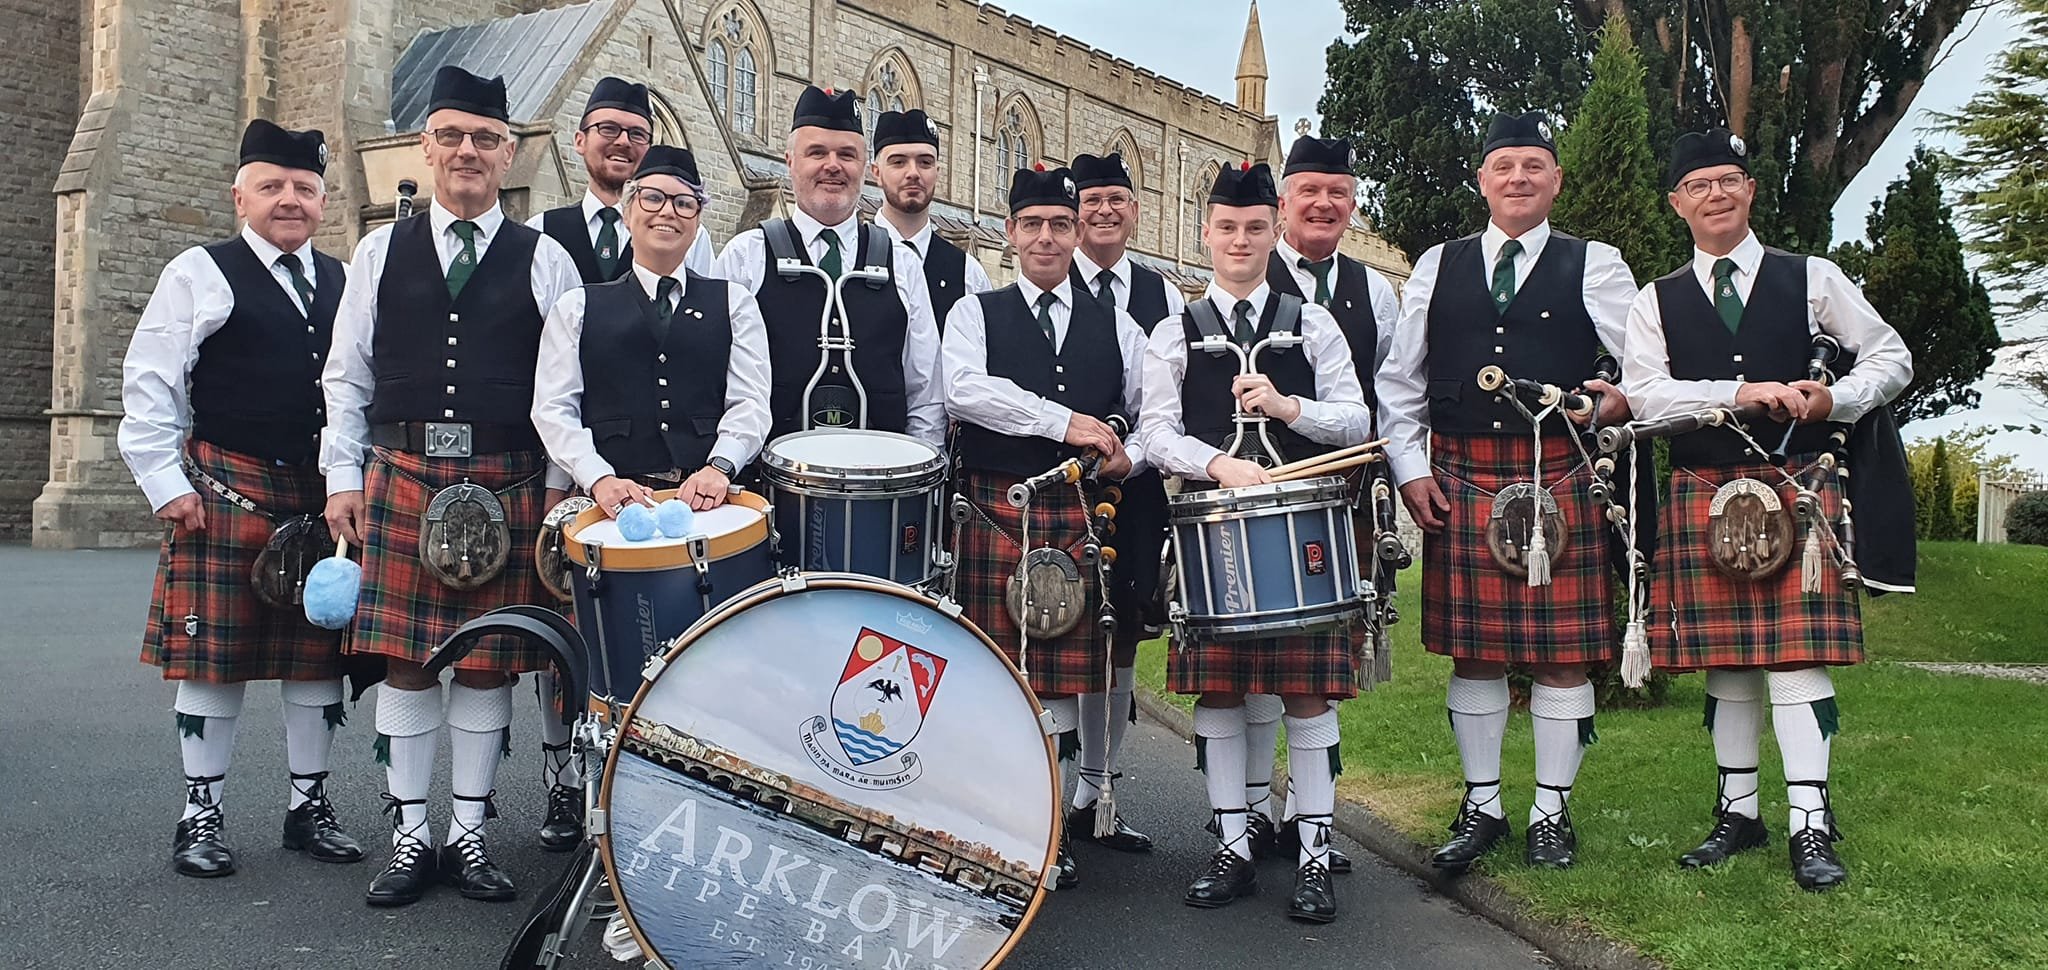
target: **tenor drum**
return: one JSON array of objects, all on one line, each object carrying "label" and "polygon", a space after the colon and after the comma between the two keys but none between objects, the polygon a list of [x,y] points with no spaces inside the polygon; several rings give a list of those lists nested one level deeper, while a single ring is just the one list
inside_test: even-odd
[{"label": "tenor drum", "polygon": [[1169,497],[1172,542],[1179,576],[1171,618],[1182,631],[1199,641],[1263,637],[1322,630],[1356,620],[1363,611],[1363,588],[1350,511],[1349,488],[1343,477],[1329,476],[1298,481],[1184,493]]},{"label": "tenor drum", "polygon": [[921,583],[933,570],[937,552],[945,462],[940,453],[925,442],[903,434],[852,429],[825,429],[793,433],[769,443],[762,455],[763,479],[775,498],[778,560],[800,570],[853,572],[908,584]]},{"label": "tenor drum", "polygon": [[[770,506],[761,496],[743,491],[718,508],[695,514],[692,535],[680,538],[660,536],[637,542],[625,540],[614,520],[595,507],[584,510],[562,529],[578,628],[589,647],[589,683],[593,696],[623,704],[639,687],[642,667],[676,637],[713,608],[775,573],[768,545]],[[656,502],[675,496],[674,489],[655,493]]]},{"label": "tenor drum", "polygon": [[647,674],[606,762],[599,799],[607,828],[599,848],[624,921],[644,954],[669,967],[995,967],[1030,925],[1053,867],[1060,813],[1055,758],[1034,696],[992,642],[950,608],[902,586],[848,574],[794,574],[750,589],[690,629]]}]

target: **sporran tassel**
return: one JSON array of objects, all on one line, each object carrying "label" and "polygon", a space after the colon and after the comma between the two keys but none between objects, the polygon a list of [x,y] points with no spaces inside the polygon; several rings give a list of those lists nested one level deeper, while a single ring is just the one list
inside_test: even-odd
[{"label": "sporran tassel", "polygon": [[1809,527],[1801,562],[1801,588],[1803,593],[1811,594],[1820,592],[1822,587],[1822,575],[1826,561],[1818,525],[1813,523]]},{"label": "sporran tassel", "polygon": [[1375,684],[1391,683],[1393,677],[1393,661],[1390,636],[1383,626],[1375,635],[1376,642],[1370,679]]},{"label": "sporran tassel", "polygon": [[1531,499],[1534,508],[1526,556],[1527,570],[1527,586],[1533,588],[1551,584],[1551,566],[1546,537],[1542,522],[1540,493]]}]

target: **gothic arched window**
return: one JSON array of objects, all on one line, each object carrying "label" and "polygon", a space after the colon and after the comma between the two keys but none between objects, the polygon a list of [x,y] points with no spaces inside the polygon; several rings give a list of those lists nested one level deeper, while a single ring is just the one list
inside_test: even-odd
[{"label": "gothic arched window", "polygon": [[1036,116],[1028,100],[1020,94],[1007,99],[998,110],[993,142],[995,147],[991,189],[995,206],[1001,211],[1007,208],[1009,186],[1015,171],[1032,167],[1037,156],[1035,149],[1043,149]]},{"label": "gothic arched window", "polygon": [[757,137],[761,136],[760,119],[763,112],[761,77],[768,72],[769,55],[768,36],[756,11],[747,2],[731,2],[715,8],[704,26],[705,65],[715,104],[734,132],[744,136]]}]

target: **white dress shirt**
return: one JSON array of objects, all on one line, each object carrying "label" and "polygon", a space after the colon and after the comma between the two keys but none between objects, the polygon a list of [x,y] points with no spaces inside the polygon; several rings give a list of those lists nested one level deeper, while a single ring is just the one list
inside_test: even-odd
[{"label": "white dress shirt", "polygon": [[[593,435],[582,420],[581,401],[587,383],[580,356],[587,290],[580,286],[563,294],[547,316],[538,357],[532,419],[552,460],[569,473],[585,491],[616,470],[598,454]],[[757,455],[770,429],[769,398],[771,387],[766,330],[753,293],[720,279],[699,282],[725,288],[731,328],[731,344],[725,374],[725,409],[710,456],[726,458],[736,468],[743,467]],[[656,300],[661,277],[635,261],[632,270],[648,300]],[[673,312],[690,285],[686,275],[679,275],[668,305]]]},{"label": "white dress shirt", "polygon": [[[1112,274],[1111,286],[1118,308],[1128,311],[1131,297],[1134,264],[1127,251],[1109,270]],[[1075,252],[1075,266],[1090,292],[1097,291],[1099,274],[1105,269],[1094,262],[1078,247]],[[1163,281],[1169,318],[1178,317],[1184,310],[1186,301],[1178,287],[1169,281]],[[1141,321],[1141,326],[1155,325],[1160,321]]]},{"label": "white dress shirt", "polygon": [[[1006,435],[1064,441],[1072,409],[1026,390],[1010,379],[989,374],[986,325],[981,299],[962,299],[949,314],[943,342],[942,367],[948,416],[955,420]],[[1122,411],[1135,419],[1141,412],[1146,335],[1124,310],[1113,310],[1122,358]],[[1060,353],[1068,334],[1074,298],[1070,279],[1064,277],[1051,292],[1056,299],[1049,311],[1054,330],[1054,353]],[[1018,294],[1035,322],[1038,297],[1047,292],[1022,276],[1016,282]],[[1131,434],[1125,445],[1135,474],[1145,463],[1142,449]]]},{"label": "white dress shirt", "polygon": [[[1389,355],[1400,310],[1399,298],[1390,281],[1377,270],[1359,263],[1364,270],[1376,332],[1375,353],[1371,368],[1360,367],[1362,373],[1373,374],[1382,366]],[[1318,288],[1315,276],[1297,263],[1304,256],[1289,244],[1283,236],[1276,245],[1276,252],[1306,299],[1311,303]],[[1327,285],[1334,295],[1344,270],[1343,262],[1333,262],[1333,271]]]},{"label": "white dress shirt", "polygon": [[[1912,355],[1896,330],[1888,325],[1837,265],[1824,258],[1809,255],[1806,262],[1808,332],[1829,334],[1857,358],[1853,368],[1831,386],[1833,405],[1828,420],[1852,424],[1868,412],[1895,399],[1912,380]],[[1742,380],[1676,380],[1672,376],[1655,283],[1642,289],[1630,308],[1624,362],[1625,390],[1639,419],[1733,405]],[[1752,232],[1727,256],[1737,264],[1732,280],[1746,306],[1766,251]],[[1713,267],[1719,258],[1696,248],[1690,266],[1710,304],[1713,297]]]},{"label": "white dress shirt", "polygon": [[[154,511],[195,490],[182,468],[183,444],[190,427],[189,378],[203,342],[222,327],[234,309],[234,293],[215,260],[203,247],[191,247],[167,263],[135,329],[124,361],[122,395],[124,413],[116,435],[119,451]],[[288,273],[278,262],[284,252],[245,225],[239,234],[301,313],[308,312]],[[309,284],[318,287],[313,246],[309,240],[295,251]]]},{"label": "white dress shirt", "polygon": [[[377,322],[378,295],[390,243],[391,225],[385,225],[366,235],[356,247],[348,280],[336,318],[330,355],[322,376],[329,422],[324,431],[319,465],[326,476],[329,494],[363,489],[363,466],[370,452],[367,412],[376,385],[371,343]],[[580,275],[567,251],[544,233],[537,242],[529,274],[532,297],[544,315],[565,292],[582,286]],[[428,216],[443,275],[462,249],[462,240],[451,228],[459,219],[435,200],[429,205]],[[479,266],[506,221],[501,208],[497,205],[472,221],[478,226],[473,241]],[[546,478],[549,489],[566,489],[570,480],[567,472],[551,465]],[[506,415],[507,423],[517,422],[517,415]]]},{"label": "white dress shirt", "polygon": [[[701,276],[710,276],[713,263],[713,252],[709,233],[700,223],[698,232],[685,258],[684,268]],[[597,239],[603,224],[599,214],[601,210],[615,207],[607,205],[587,189],[581,205],[592,250],[596,251]],[[622,210],[616,224],[616,232],[621,254],[625,253],[631,235]],[[524,225],[538,231],[544,231],[545,210],[529,218]]]},{"label": "white dress shirt", "polygon": [[[1391,471],[1400,485],[1429,475],[1428,318],[1445,245],[1439,244],[1423,254],[1404,290],[1391,348],[1376,378],[1381,434],[1391,439],[1388,449]],[[1582,286],[1583,303],[1601,343],[1625,362],[1623,354],[1629,308],[1638,291],[1633,275],[1615,247],[1588,239]],[[1547,221],[1519,236],[1523,249],[1514,259],[1517,289],[1524,285],[1552,234]],[[1509,236],[1491,222],[1480,236],[1481,274],[1461,283],[1491,290],[1493,265]],[[1584,362],[1589,375],[1594,361]]]},{"label": "white dress shirt", "polygon": [[[901,358],[908,411],[906,432],[944,451],[946,427],[944,399],[938,375],[939,331],[926,287],[921,258],[911,258],[903,246],[893,246],[893,281],[909,319]],[[733,237],[714,263],[712,275],[741,285],[750,293],[756,293],[768,271],[769,253],[762,229],[756,227]],[[821,235],[829,230],[838,236],[843,267],[853,268],[858,256],[860,224],[855,216],[829,228],[799,208],[790,217],[814,264],[827,252]],[[800,321],[805,328],[815,327],[815,321]]]},{"label": "white dress shirt", "polygon": [[[1180,317],[1171,317],[1153,329],[1147,347],[1144,378],[1144,406],[1137,439],[1151,464],[1163,473],[1209,482],[1208,464],[1223,451],[1184,432],[1182,397],[1188,350]],[[1308,300],[1303,304],[1299,332],[1305,341],[1298,349],[1305,352],[1315,375],[1316,397],[1311,400],[1294,394],[1302,412],[1286,427],[1320,444],[1346,446],[1366,442],[1371,418],[1343,331],[1328,311]],[[1203,297],[1213,303],[1227,325],[1239,300],[1212,281]],[[1252,319],[1259,320],[1273,292],[1263,281],[1249,297]]]},{"label": "white dress shirt", "polygon": [[[914,235],[906,236],[886,217],[878,215],[874,223],[884,228],[899,249],[908,247],[912,254],[922,260],[928,255],[933,244],[934,230],[929,220]],[[972,255],[966,255],[962,296],[969,296],[992,290],[994,286],[986,271]]]}]

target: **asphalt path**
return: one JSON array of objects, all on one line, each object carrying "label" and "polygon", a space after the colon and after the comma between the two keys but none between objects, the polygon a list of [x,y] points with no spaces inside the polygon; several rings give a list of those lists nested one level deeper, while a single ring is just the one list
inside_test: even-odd
[{"label": "asphalt path", "polygon": [[[152,551],[35,552],[18,545],[0,550],[0,824],[0,966],[71,969],[148,967],[158,970],[404,968],[423,970],[492,968],[526,911],[534,889],[559,870],[561,857],[541,852],[533,831],[542,812],[536,706],[522,689],[513,727],[514,756],[500,771],[500,818],[490,828],[494,856],[526,893],[516,904],[471,903],[444,889],[402,910],[370,910],[361,895],[386,854],[388,827],[379,813],[383,774],[371,757],[373,694],[353,709],[338,739],[329,789],[345,825],[370,848],[371,859],[356,865],[321,865],[277,845],[288,789],[276,690],[267,683],[250,687],[225,801],[229,841],[236,847],[241,871],[225,879],[195,880],[174,875],[167,860],[182,794],[169,684],[135,660],[156,558]],[[1359,871],[1337,878],[1341,918],[1327,927],[1298,924],[1284,918],[1292,867],[1276,862],[1261,867],[1259,895],[1217,912],[1189,909],[1179,897],[1214,845],[1199,829],[1208,814],[1188,745],[1149,721],[1137,726],[1126,746],[1126,776],[1118,791],[1128,819],[1159,841],[1151,856],[1124,856],[1083,845],[1079,852],[1082,886],[1050,896],[1005,968],[1027,970],[1194,968],[1268,966],[1508,970],[1551,965],[1524,942],[1342,841]],[[614,968],[591,933],[575,968]],[[431,805],[437,830],[446,825],[446,754]]]}]

